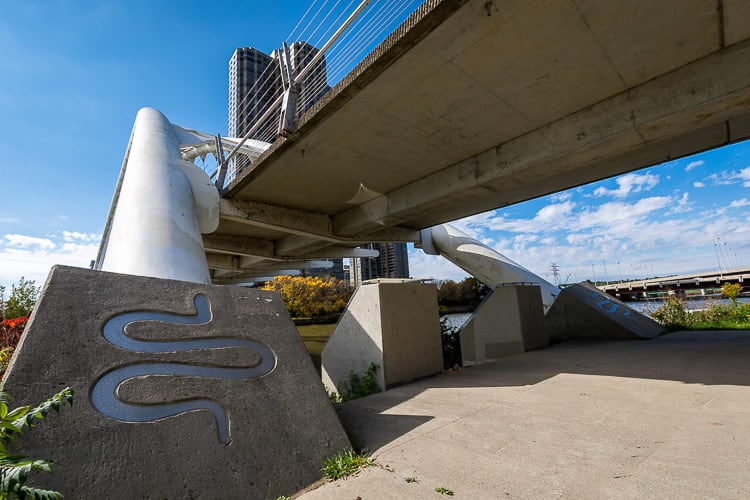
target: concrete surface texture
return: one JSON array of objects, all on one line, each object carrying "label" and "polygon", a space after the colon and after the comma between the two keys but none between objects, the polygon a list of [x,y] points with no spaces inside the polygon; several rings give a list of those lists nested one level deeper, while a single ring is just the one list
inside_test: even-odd
[{"label": "concrete surface texture", "polygon": [[56,489],[73,499],[102,498],[273,498],[296,491],[319,479],[323,459],[350,445],[281,299],[277,294],[235,287],[221,287],[55,266],[3,382],[3,389],[10,392],[18,405],[40,402],[69,384],[76,392],[74,405],[53,416],[23,436],[23,453],[56,461],[55,474],[35,477],[35,485]]},{"label": "concrete surface texture", "polygon": [[[302,118],[296,135],[275,142],[257,163],[239,174],[226,193],[216,237],[242,236],[254,245],[235,245],[231,239],[212,247],[211,252],[261,257],[230,269],[218,269],[213,278],[227,281],[273,262],[272,256],[313,256],[338,241],[419,241],[419,229],[745,139],[750,136],[750,11],[747,0],[584,1],[472,0],[426,0],[413,15]],[[352,202],[363,185],[372,196]]]},{"label": "concrete surface texture", "polygon": [[547,346],[547,340],[544,334],[544,314],[539,286],[503,286],[497,288],[484,300],[462,328],[460,333],[461,351],[464,366],[473,365]]},{"label": "concrete surface texture", "polygon": [[434,491],[441,486],[455,492],[454,498],[563,498],[567,499],[638,498],[749,498],[750,489],[750,331],[717,331],[713,332],[678,332],[647,341],[630,340],[608,341],[577,340],[428,379],[340,406],[340,416],[353,439],[372,451],[377,465],[350,479],[328,483],[301,496],[305,499],[362,499],[445,498]]},{"label": "concrete surface texture", "polygon": [[548,339],[553,342],[571,338],[626,339],[648,339],[658,336],[664,329],[651,318],[636,311],[617,299],[601,291],[590,282],[586,281],[563,289],[560,295],[545,317],[545,328]]},{"label": "concrete surface texture", "polygon": [[442,352],[436,289],[434,285],[400,280],[374,280],[359,286],[324,349],[321,358],[322,380],[329,390],[334,390],[347,380],[352,373],[362,376],[372,362],[380,367],[376,374],[380,389],[442,372]]}]

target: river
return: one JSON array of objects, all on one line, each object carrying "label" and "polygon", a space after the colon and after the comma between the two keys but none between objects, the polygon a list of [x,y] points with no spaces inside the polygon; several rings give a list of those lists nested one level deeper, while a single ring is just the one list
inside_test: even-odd
[{"label": "river", "polygon": [[[649,315],[665,303],[661,300],[650,300],[648,301],[640,301],[626,302],[625,304],[635,310],[644,314]],[[691,300],[685,301],[686,309],[690,311],[705,309],[709,308],[714,305],[721,304],[730,304],[729,299],[706,299],[704,300]],[[448,325],[460,328],[471,317],[472,313],[457,313],[446,315]],[[744,304],[750,303],[750,297],[740,297],[737,302]]]}]

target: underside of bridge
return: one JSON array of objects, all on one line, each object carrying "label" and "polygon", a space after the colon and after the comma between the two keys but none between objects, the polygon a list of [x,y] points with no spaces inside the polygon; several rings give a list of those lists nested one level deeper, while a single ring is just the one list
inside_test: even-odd
[{"label": "underside of bridge", "polygon": [[203,238],[214,283],[232,283],[261,270],[283,267],[289,261],[336,255],[336,247],[351,247],[362,241],[419,241],[419,229],[735,142],[750,137],[750,3],[743,0],[679,0],[659,2],[601,2],[597,0],[532,1],[526,0],[428,0],[395,32],[303,117],[294,136],[279,139],[255,162],[239,173],[223,192],[219,230]]}]

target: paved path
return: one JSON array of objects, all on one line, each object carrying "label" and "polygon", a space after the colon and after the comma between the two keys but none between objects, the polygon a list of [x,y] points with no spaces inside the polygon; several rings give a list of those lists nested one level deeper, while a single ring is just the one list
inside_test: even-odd
[{"label": "paved path", "polygon": [[372,451],[378,465],[351,479],[329,483],[302,496],[305,500],[326,499],[448,498],[434,491],[441,486],[455,492],[454,498],[585,498],[750,498],[750,332],[680,332],[648,341],[570,342],[425,380],[343,405],[339,414],[351,435]]}]

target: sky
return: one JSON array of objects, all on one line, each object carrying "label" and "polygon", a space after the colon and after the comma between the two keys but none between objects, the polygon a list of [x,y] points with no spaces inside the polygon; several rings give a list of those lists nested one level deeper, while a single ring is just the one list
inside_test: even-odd
[{"label": "sky", "polygon": [[[174,123],[208,132],[227,134],[227,64],[235,47],[252,46],[269,53],[281,44],[310,5],[305,1],[160,1],[156,0],[72,2],[64,0],[2,1],[3,14],[0,18],[0,187],[0,285],[8,286],[22,276],[42,283],[53,263],[87,267],[95,255],[135,115],[142,106],[157,107]],[[593,278],[611,280],[749,265],[750,239],[747,208],[750,204],[750,144],[743,143],[457,221],[458,227],[552,282],[551,264],[557,264],[562,282]],[[459,280],[468,274],[442,259],[426,255],[410,246],[411,276]]]}]

